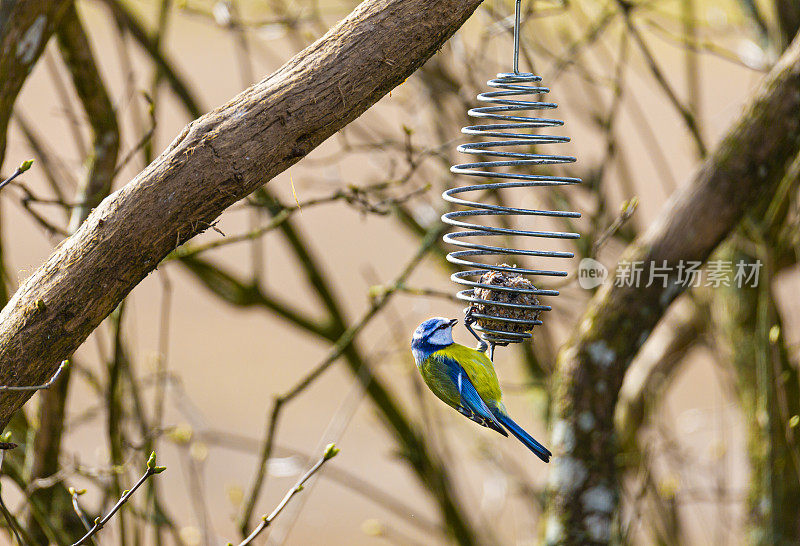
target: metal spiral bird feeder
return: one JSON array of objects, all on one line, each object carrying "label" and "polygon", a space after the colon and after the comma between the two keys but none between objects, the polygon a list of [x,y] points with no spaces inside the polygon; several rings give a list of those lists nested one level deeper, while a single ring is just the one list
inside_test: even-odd
[{"label": "metal spiral bird feeder", "polygon": [[[541,77],[519,71],[521,0],[516,0],[513,72],[499,74],[487,84],[494,90],[478,94],[477,101],[488,105],[470,109],[467,115],[488,122],[463,128],[462,133],[483,138],[479,141],[459,145],[457,150],[462,153],[480,156],[476,162],[453,165],[451,173],[501,181],[480,183],[452,188],[443,193],[444,200],[467,209],[445,213],[442,222],[462,229],[445,235],[442,240],[463,249],[448,253],[448,261],[469,269],[452,274],[451,279],[458,284],[470,288],[458,291],[457,298],[467,302],[465,325],[480,340],[492,349],[532,338],[532,327],[542,324],[540,314],[552,308],[539,302],[539,297],[558,296],[558,290],[537,288],[527,277],[565,277],[565,270],[532,269],[500,263],[495,265],[474,261],[476,258],[506,260],[511,256],[525,256],[537,261],[543,258],[573,258],[572,252],[515,248],[477,242],[476,238],[490,237],[507,239],[513,237],[559,239],[576,239],[580,234],[560,231],[524,230],[486,225],[480,221],[496,217],[532,217],[577,218],[581,215],[576,212],[519,208],[480,202],[490,192],[514,188],[550,187],[580,183],[581,179],[523,172],[526,167],[574,163],[575,157],[540,153],[529,148],[534,146],[569,142],[570,138],[537,133],[539,129],[563,126],[563,121],[535,116],[532,111],[556,109],[557,104],[536,100],[550,90],[539,85]],[[471,192],[482,196],[465,199],[462,195]],[[473,324],[480,337],[472,329]]]}]

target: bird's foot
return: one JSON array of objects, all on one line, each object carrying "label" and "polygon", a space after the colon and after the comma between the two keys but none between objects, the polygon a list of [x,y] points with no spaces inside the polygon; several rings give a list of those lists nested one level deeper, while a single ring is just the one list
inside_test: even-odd
[{"label": "bird's foot", "polygon": [[487,343],[473,330],[472,325],[476,320],[472,315],[474,307],[470,306],[465,314],[464,323],[466,329],[475,337],[478,342],[477,350],[485,353],[489,347]]}]

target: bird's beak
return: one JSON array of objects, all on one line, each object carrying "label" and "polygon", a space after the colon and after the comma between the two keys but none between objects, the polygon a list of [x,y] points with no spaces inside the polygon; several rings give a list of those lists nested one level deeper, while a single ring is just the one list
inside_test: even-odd
[{"label": "bird's beak", "polygon": [[449,322],[450,326],[452,327],[456,325],[458,323],[458,319],[451,319]]}]

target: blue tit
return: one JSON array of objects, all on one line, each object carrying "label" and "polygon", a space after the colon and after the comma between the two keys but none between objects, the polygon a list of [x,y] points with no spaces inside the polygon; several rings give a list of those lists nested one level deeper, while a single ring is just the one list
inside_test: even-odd
[{"label": "blue tit", "polygon": [[438,317],[426,320],[414,332],[411,347],[415,361],[425,383],[438,398],[470,419],[507,437],[509,431],[543,461],[548,463],[552,454],[510,418],[502,401],[502,394],[492,361],[482,352],[453,342],[452,329],[458,320]]}]

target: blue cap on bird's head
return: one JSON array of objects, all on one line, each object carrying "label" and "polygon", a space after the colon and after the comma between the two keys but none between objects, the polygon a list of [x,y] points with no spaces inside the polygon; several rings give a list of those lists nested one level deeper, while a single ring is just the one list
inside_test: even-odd
[{"label": "blue cap on bird's head", "polygon": [[458,319],[451,319],[440,317],[435,317],[425,321],[418,326],[414,333],[412,340],[412,347],[423,345],[446,346],[453,343],[452,334],[452,328],[458,321]]}]

